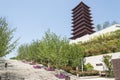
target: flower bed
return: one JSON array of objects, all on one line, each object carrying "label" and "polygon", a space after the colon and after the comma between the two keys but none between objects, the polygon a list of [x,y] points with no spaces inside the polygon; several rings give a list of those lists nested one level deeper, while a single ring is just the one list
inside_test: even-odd
[{"label": "flower bed", "polygon": [[61,73],[60,74],[56,74],[55,76],[60,79],[66,78],[65,77],[65,75]]},{"label": "flower bed", "polygon": [[39,69],[42,67],[37,65],[36,66],[32,66],[34,67],[32,68]]}]

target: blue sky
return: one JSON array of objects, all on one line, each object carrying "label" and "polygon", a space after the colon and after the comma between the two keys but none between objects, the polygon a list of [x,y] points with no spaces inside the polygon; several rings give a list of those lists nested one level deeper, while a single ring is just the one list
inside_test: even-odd
[{"label": "blue sky", "polygon": [[[44,34],[44,32],[48,30],[49,29],[53,32],[63,37],[65,36],[69,38],[70,37],[71,37],[71,29],[72,23],[71,25],[72,13],[71,15],[72,11],[71,10],[78,4],[79,4],[81,0],[4,0],[0,0],[0,16],[6,18],[11,28],[17,28],[16,32],[14,34],[14,39],[20,38],[19,42],[18,40],[19,46],[20,44],[29,43],[33,41],[31,40],[41,39]],[[116,20],[114,21],[120,22],[120,9],[119,11],[120,5],[119,7],[120,0],[82,0],[82,1],[90,7],[92,15],[93,18],[92,18],[94,25],[94,26],[98,24],[102,24],[106,21],[110,21],[109,22]],[[10,57],[16,54],[15,50],[14,52],[7,57]]]}]

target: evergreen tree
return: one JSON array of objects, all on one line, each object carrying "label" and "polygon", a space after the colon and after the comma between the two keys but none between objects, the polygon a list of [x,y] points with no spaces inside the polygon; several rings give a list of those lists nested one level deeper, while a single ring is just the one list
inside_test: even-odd
[{"label": "evergreen tree", "polygon": [[99,31],[103,28],[102,27],[99,23],[96,27],[98,32]]},{"label": "evergreen tree", "polygon": [[[2,57],[5,56],[6,54],[9,54],[15,48],[17,40],[16,41],[12,41],[13,38],[13,33],[15,31],[15,29],[11,29],[8,27],[8,23],[7,23],[5,18],[0,18],[0,57]],[[12,42],[11,42],[12,41]]]},{"label": "evergreen tree", "polygon": [[118,24],[118,22],[114,21],[113,21],[111,25]]},{"label": "evergreen tree", "polygon": [[103,29],[110,26],[110,24],[107,20],[105,23],[104,21],[103,28]]}]

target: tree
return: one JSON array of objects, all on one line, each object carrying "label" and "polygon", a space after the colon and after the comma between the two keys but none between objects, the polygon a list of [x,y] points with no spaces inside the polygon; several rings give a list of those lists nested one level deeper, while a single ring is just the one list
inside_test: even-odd
[{"label": "tree", "polygon": [[64,38],[63,39],[59,37],[61,36],[58,36],[54,33],[50,32],[50,30],[48,30],[45,34],[45,35],[41,41],[40,40],[39,52],[40,52],[39,56],[42,56],[40,57],[48,62],[48,66],[49,68],[50,64],[53,64],[57,66],[55,67],[60,67],[60,64],[61,66],[63,61],[64,63],[63,59],[64,61],[63,57],[64,58],[63,54],[66,52],[62,52],[66,50],[63,50],[65,45],[69,44],[68,40]]},{"label": "tree", "polygon": [[108,27],[115,24],[119,24],[117,23],[119,22],[113,21],[111,23],[107,21],[105,22],[101,25],[100,24],[96,25],[97,32],[98,31],[99,31]]},{"label": "tree", "polygon": [[33,43],[28,44],[24,44],[19,46],[18,51],[17,59],[21,59],[24,60],[22,59],[36,62],[39,60],[39,55],[38,57],[39,52],[38,51],[39,41],[37,40],[35,41],[31,42]]},{"label": "tree", "polygon": [[118,22],[114,21],[113,21],[111,25],[118,24]]},{"label": "tree", "polygon": [[99,23],[96,27],[98,32],[99,31],[103,28],[102,27]]},{"label": "tree", "polygon": [[103,29],[110,26],[110,24],[107,20],[105,23],[104,21],[103,28]]},{"label": "tree", "polygon": [[13,33],[15,30],[16,29],[11,29],[8,27],[8,23],[7,23],[5,18],[0,18],[0,57],[2,57],[10,53],[16,46],[17,40],[13,41],[12,42],[13,37]]},{"label": "tree", "polygon": [[111,61],[112,57],[113,56],[106,55],[104,56],[103,57],[103,63],[104,61],[106,68],[107,66],[108,72],[108,76],[113,76],[112,67]]}]

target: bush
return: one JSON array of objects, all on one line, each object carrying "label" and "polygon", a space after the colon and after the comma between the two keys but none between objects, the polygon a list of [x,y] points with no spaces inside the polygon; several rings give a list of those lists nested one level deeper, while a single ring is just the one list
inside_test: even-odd
[{"label": "bush", "polygon": [[[94,76],[99,75],[99,71],[91,70],[93,71],[87,71],[79,72],[79,76]],[[70,72],[71,74],[76,75],[76,71],[74,70],[70,70]]]},{"label": "bush", "polygon": [[76,75],[76,70],[70,70],[70,72],[71,74]]},{"label": "bush", "polygon": [[79,75],[82,76],[95,76],[100,74],[98,73],[100,72],[96,71],[92,70],[94,71],[87,71],[79,72]]},{"label": "bush", "polygon": [[85,70],[88,71],[92,71],[94,67],[89,63],[88,62],[85,66]]},{"label": "bush", "polygon": [[11,57],[13,58],[9,58],[15,60],[17,58],[15,57]]},{"label": "bush", "polygon": [[66,71],[69,72],[72,70],[72,67],[68,66],[64,66],[60,68],[64,70]]}]

